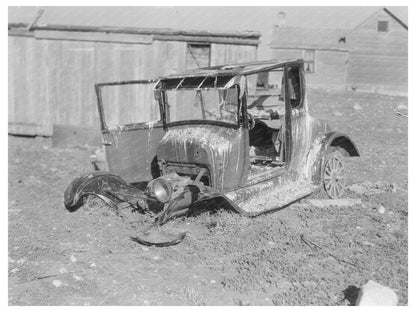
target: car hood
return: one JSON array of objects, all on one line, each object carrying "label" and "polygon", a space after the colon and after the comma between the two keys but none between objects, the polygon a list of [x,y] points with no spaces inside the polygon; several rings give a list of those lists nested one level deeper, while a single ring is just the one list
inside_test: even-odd
[{"label": "car hood", "polygon": [[237,145],[239,145],[240,131],[235,129],[222,126],[206,125],[182,125],[170,128],[160,142],[157,151],[157,156],[158,160],[163,160],[167,162],[187,164],[194,164],[203,166],[209,169],[213,185],[220,186],[223,184],[227,168],[233,167],[233,157],[235,157]]}]

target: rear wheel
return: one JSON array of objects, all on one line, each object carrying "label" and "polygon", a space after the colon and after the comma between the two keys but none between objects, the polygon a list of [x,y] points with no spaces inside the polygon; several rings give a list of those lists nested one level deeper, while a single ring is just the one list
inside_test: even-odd
[{"label": "rear wheel", "polygon": [[326,156],[325,161],[323,172],[323,187],[325,191],[330,198],[340,198],[344,193],[346,185],[346,170],[345,166],[344,157],[340,151],[334,150],[336,151],[331,152]]}]

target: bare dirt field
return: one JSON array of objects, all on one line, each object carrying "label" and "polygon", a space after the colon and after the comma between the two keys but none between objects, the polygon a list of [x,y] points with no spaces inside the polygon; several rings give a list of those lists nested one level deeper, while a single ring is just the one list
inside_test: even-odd
[{"label": "bare dirt field", "polygon": [[355,93],[331,93],[315,91],[309,95],[310,114],[329,121],[334,129],[347,133],[357,144],[362,157],[350,161],[351,173],[350,184],[367,185],[367,192],[347,191],[346,197],[361,199],[362,203],[348,207],[315,207],[308,202],[310,198],[324,198],[324,194],[317,193],[280,211],[255,218],[248,218],[226,211],[172,220],[158,230],[161,236],[187,231],[186,239],[178,245],[166,248],[144,247],[128,239],[140,231],[144,221],[137,215],[137,221],[117,216],[97,199],[89,199],[86,205],[73,213],[67,211],[63,204],[63,191],[72,179],[91,170],[90,155],[95,149],[90,147],[64,148],[52,148],[50,139],[36,138],[9,137],[8,209],[9,305],[352,305],[358,288],[370,279],[394,289],[398,295],[400,305],[406,305],[408,300],[408,146],[408,119],[393,112],[398,105],[407,105],[407,98]]}]

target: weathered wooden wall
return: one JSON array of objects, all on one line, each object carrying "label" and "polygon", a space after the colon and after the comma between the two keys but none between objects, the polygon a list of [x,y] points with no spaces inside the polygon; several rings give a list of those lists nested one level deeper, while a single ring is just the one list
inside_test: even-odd
[{"label": "weathered wooden wall", "polygon": [[15,134],[36,135],[52,135],[53,113],[53,105],[55,101],[55,89],[56,79],[50,65],[53,60],[52,52],[48,43],[36,40],[32,37],[19,37],[9,36],[8,41],[9,48],[8,51],[9,62],[8,71],[8,111],[9,133]]},{"label": "weathered wooden wall", "polygon": [[[115,34],[107,35],[81,32],[47,31],[34,31],[30,36],[16,36],[9,33],[9,133],[15,134],[52,136],[54,125],[69,127],[56,129],[70,129],[76,127],[99,129],[99,121],[94,84],[100,82],[147,79],[186,70],[186,57],[187,41],[163,40],[156,40],[150,35]],[[153,97],[151,87],[134,87],[122,91],[118,88],[108,88],[104,93],[107,99],[105,110],[107,116],[111,116],[111,123],[138,122],[158,119],[158,109],[153,104]],[[226,63],[243,62],[256,59],[257,46],[252,44],[240,44],[211,43],[211,65]]]},{"label": "weathered wooden wall", "polygon": [[[358,90],[385,93],[390,93],[407,94],[408,74],[408,31],[391,16],[384,11],[380,11],[376,16],[372,18],[349,34],[346,38],[346,42],[350,49],[350,58],[347,83],[349,87]],[[377,32],[377,25],[379,20],[389,22],[389,32]]]},{"label": "weathered wooden wall", "polygon": [[[66,40],[53,40],[31,37],[9,36],[9,132],[15,134],[52,136],[53,125],[60,125],[98,128],[99,123],[94,85],[98,82],[139,79],[144,79],[151,76],[153,72],[152,56],[153,48],[151,44],[131,44]],[[120,92],[112,93],[111,98],[113,104],[107,113],[122,120],[123,116],[130,115],[140,117],[138,121],[146,120],[152,112],[149,108],[146,100],[137,102],[137,107],[113,105],[117,103],[133,104],[127,98],[133,95]],[[138,99],[144,98],[145,94],[138,94]]]},{"label": "weathered wooden wall", "polygon": [[211,66],[233,63],[240,63],[245,62],[252,61],[257,59],[257,46],[248,45],[246,46],[242,45],[222,44],[211,44]]},{"label": "weathered wooden wall", "polygon": [[[54,123],[60,125],[98,127],[99,123],[94,84],[98,82],[143,79],[151,77],[152,69],[152,44],[140,44],[134,45],[130,44],[91,42],[63,41],[55,41],[59,46],[60,64],[59,85],[57,89],[57,99]],[[104,93],[107,106],[106,115],[111,117],[115,123],[122,120],[126,120],[130,117],[140,117],[138,121],[146,120],[150,112],[148,103],[144,100],[143,88],[110,87]],[[135,106],[132,98],[136,98]],[[126,88],[126,92],[121,91]]]},{"label": "weathered wooden wall", "polygon": [[[315,50],[315,73],[310,73],[306,72],[305,75],[307,82],[307,87],[312,88],[320,88],[332,90],[345,90],[346,88],[347,67],[348,59],[348,52],[341,50]],[[280,59],[286,59],[303,58],[303,49],[277,49],[277,48],[272,51],[273,58]]]},{"label": "weathered wooden wall", "polygon": [[305,76],[308,80],[308,84],[312,85],[319,88],[337,90],[335,89],[345,90],[347,73],[348,60],[349,56],[347,51],[316,50],[316,58],[315,69],[317,74],[309,73]]}]

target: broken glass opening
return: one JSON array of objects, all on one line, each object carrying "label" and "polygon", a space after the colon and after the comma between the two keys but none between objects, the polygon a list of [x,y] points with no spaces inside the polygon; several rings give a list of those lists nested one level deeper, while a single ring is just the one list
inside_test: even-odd
[{"label": "broken glass opening", "polygon": [[191,120],[206,120],[219,121],[238,125],[239,104],[238,93],[238,86],[234,85],[233,87],[226,89],[211,88],[207,89],[194,89],[182,88],[165,90],[166,98],[167,123],[171,122]]}]

